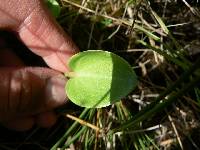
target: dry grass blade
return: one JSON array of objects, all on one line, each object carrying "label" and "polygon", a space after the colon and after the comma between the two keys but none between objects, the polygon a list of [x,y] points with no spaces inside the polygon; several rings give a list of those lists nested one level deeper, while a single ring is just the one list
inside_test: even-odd
[{"label": "dry grass blade", "polygon": [[69,118],[76,121],[82,125],[89,127],[93,129],[97,132],[101,132],[99,133],[103,132],[103,130],[96,126],[92,124],[81,119],[69,114],[64,115],[68,118]]},{"label": "dry grass blade", "polygon": [[200,14],[198,10],[197,10],[191,6],[190,5],[186,0],[182,0],[183,2],[190,10],[194,15],[200,18]]}]

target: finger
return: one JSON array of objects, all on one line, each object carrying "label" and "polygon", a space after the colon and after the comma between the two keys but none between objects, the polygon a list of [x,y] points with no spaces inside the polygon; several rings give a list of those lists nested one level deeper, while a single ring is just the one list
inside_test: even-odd
[{"label": "finger", "polygon": [[25,0],[5,0],[0,2],[0,14],[1,18],[0,23],[0,27],[11,29],[17,31],[19,36],[24,43],[35,53],[42,57],[51,68],[64,72],[66,72],[68,69],[66,65],[68,60],[73,54],[77,52],[78,49],[72,41],[70,37],[65,34],[64,32],[48,12],[46,8],[43,4],[41,0],[33,0],[29,1]]},{"label": "finger", "polygon": [[42,114],[37,115],[35,121],[37,125],[44,128],[48,128],[53,126],[56,122],[57,121],[57,117],[55,113],[51,111],[47,111],[49,112],[40,113]]},{"label": "finger", "polygon": [[35,124],[35,123],[40,127],[47,128],[51,127],[56,123],[57,119],[57,117],[54,112],[49,111],[44,113],[39,114],[35,117],[22,117],[12,120],[13,121],[4,122],[3,125],[8,128],[13,130],[20,131],[26,131],[32,128]]},{"label": "finger", "polygon": [[59,71],[66,72],[68,69],[66,65],[67,64],[67,60],[78,51],[78,49],[69,36],[65,34],[65,33],[48,12],[42,3],[37,1],[37,6],[35,7],[29,5],[26,9],[32,9],[32,12],[26,16],[26,17],[21,23],[17,30],[22,41],[35,53],[42,57],[49,66],[54,69]]},{"label": "finger", "polygon": [[22,116],[33,115],[42,112],[50,110],[66,103],[66,97],[64,88],[66,81],[62,75],[55,71],[49,69],[41,68],[3,68],[0,71],[0,98],[1,102],[0,109],[0,120],[7,120],[11,119],[15,116]]},{"label": "finger", "polygon": [[12,129],[18,131],[24,131],[28,130],[32,128],[34,124],[34,118],[32,117],[27,117],[21,118],[21,117],[14,120],[6,122],[3,123],[4,126],[10,129]]}]

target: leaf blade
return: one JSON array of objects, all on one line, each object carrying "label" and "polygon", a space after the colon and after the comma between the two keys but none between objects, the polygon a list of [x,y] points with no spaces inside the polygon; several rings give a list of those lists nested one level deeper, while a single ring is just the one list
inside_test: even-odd
[{"label": "leaf blade", "polygon": [[83,52],[79,53],[72,57],[69,62],[69,66],[76,75],[69,80],[66,85],[66,91],[67,95],[71,101],[80,106],[90,108],[95,108],[93,107],[99,108],[107,106],[119,100],[124,97],[136,86],[137,82],[137,78],[135,73],[127,62],[120,57],[110,52],[98,50],[90,50]]}]

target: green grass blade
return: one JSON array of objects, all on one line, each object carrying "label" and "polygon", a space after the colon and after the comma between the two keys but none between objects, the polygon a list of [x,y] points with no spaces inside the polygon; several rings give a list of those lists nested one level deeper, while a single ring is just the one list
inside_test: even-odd
[{"label": "green grass blade", "polygon": [[149,38],[154,39],[154,40],[159,42],[160,41],[160,37],[157,36],[151,32],[144,28],[136,24],[135,23],[134,28],[137,29],[142,32],[146,34]]},{"label": "green grass blade", "polygon": [[[65,142],[65,141],[69,135],[73,130],[75,128],[76,128],[79,123],[78,122],[74,122],[72,125],[66,132],[59,140],[60,141],[56,141],[58,142],[50,149],[53,150],[57,150],[58,147]],[[87,113],[89,109],[85,108],[79,117],[79,118],[83,118]]]},{"label": "green grass blade", "polygon": [[65,150],[65,148],[66,148],[76,140],[81,136],[81,134],[88,128],[85,126],[83,126],[79,132],[78,130],[78,133],[71,138],[61,149],[61,150]]}]

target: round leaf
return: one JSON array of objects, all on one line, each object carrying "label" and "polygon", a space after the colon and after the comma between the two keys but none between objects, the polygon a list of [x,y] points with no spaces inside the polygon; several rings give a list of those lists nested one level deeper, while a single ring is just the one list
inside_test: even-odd
[{"label": "round leaf", "polygon": [[129,92],[133,90],[137,83],[137,79],[136,75],[133,70],[127,62],[123,59],[115,54],[106,51],[96,50],[88,50],[90,51],[81,52],[73,56],[70,60],[68,64],[72,72],[65,74],[70,78],[67,83],[65,89],[67,95],[72,102],[80,106],[90,108],[94,108],[94,107],[98,108],[107,106],[117,101],[126,96]]}]

